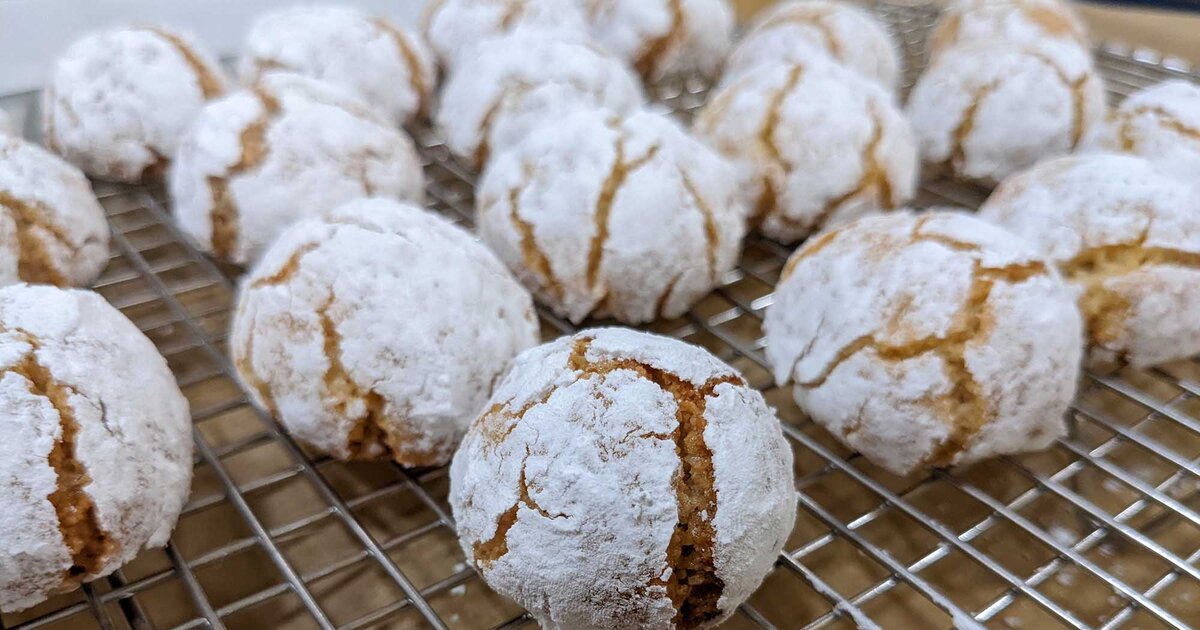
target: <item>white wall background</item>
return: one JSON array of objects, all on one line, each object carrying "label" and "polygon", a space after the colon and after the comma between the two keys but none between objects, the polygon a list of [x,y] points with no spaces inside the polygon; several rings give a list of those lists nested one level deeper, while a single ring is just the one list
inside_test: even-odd
[{"label": "white wall background", "polygon": [[225,58],[236,55],[249,24],[255,15],[273,9],[300,4],[340,4],[359,7],[376,14],[389,16],[401,25],[416,26],[426,0],[328,0],[321,2],[298,0],[0,0],[0,95],[4,108],[13,114],[19,127],[32,134],[34,126],[29,121],[33,99],[30,93],[40,88],[55,56],[81,34],[102,27],[125,23],[155,23],[189,32]]}]

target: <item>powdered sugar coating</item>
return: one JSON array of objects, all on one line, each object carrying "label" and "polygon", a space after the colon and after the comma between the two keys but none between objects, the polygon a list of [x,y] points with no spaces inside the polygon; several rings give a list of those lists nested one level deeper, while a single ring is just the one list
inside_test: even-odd
[{"label": "powdered sugar coating", "polygon": [[584,41],[544,37],[536,33],[522,32],[480,44],[470,62],[452,74],[443,90],[436,122],[443,132],[449,150],[478,167],[483,166],[489,157],[513,145],[534,129],[543,126],[546,119],[582,107],[604,107],[618,114],[628,113],[645,103],[639,83],[620,60]]},{"label": "powdered sugar coating", "polygon": [[955,46],[939,56],[919,79],[910,96],[907,108],[925,162],[947,165],[956,176],[991,184],[1040,160],[1068,153],[1085,144],[1099,130],[1106,112],[1102,79],[1094,72],[1089,55],[1075,45],[1049,41],[1038,45],[1019,46],[996,40]]},{"label": "powdered sugar coating", "polygon": [[[675,607],[668,595],[670,545],[682,510],[676,485],[683,476],[679,442],[694,425],[684,426],[676,391],[702,395],[703,444],[711,458],[715,511],[705,517],[713,529],[711,552],[717,578],[723,581],[717,616],[694,627],[712,627],[725,618],[758,586],[781,549],[796,517],[790,451],[771,408],[729,367],[699,347],[629,329],[591,329],[532,349],[518,356],[491,398],[489,411],[473,424],[452,463],[450,499],[464,553],[492,588],[522,604],[545,628],[674,628]],[[486,548],[488,542],[503,544],[503,554]]]},{"label": "powdered sugar coating", "polygon": [[913,198],[918,174],[917,148],[909,125],[885,89],[830,61],[815,59],[803,64],[775,64],[753,68],[718,92],[696,119],[694,131],[737,164],[741,189],[753,211],[753,221],[765,235],[784,241],[792,242],[824,227],[871,212],[894,209]]},{"label": "powdered sugar coating", "polygon": [[998,223],[1026,239],[1042,256],[1059,267],[1065,278],[1080,289],[1080,302],[1089,330],[1091,357],[1099,364],[1119,358],[1139,368],[1200,354],[1200,321],[1194,315],[1200,311],[1200,188],[1191,188],[1158,173],[1152,164],[1139,157],[1108,154],[1090,154],[1050,160],[1004,181],[980,209],[981,217]]},{"label": "powdered sugar coating", "polygon": [[1000,40],[1016,45],[1039,44],[1046,41],[1056,41],[1080,47],[1085,52],[1089,47],[1087,31],[1082,20],[1066,1],[1060,0],[953,0],[945,5],[929,41],[929,53],[935,57],[950,48],[965,43],[989,40]]},{"label": "powdered sugar coating", "polygon": [[78,169],[40,147],[17,136],[0,136],[0,283],[7,284],[22,281],[54,284],[62,286],[85,286],[95,280],[108,262],[109,229],[103,210],[93,193],[88,180]]},{"label": "powdered sugar coating", "polygon": [[[0,611],[9,612],[33,606],[54,593],[109,574],[134,558],[143,549],[165,545],[188,494],[192,469],[192,447],[188,406],[164,360],[133,324],[93,292],[32,285],[14,285],[0,290],[0,427],[6,439],[0,441],[0,519]],[[92,571],[68,579],[67,574],[75,562],[60,530],[59,513],[51,495],[64,484],[53,455],[70,425],[74,459],[82,466],[88,479],[78,492],[85,493],[94,507],[94,524],[115,544]]]},{"label": "powdered sugar coating", "polygon": [[1200,87],[1189,81],[1170,80],[1132,94],[1115,109],[1099,144],[1107,149],[1141,156],[1151,160],[1159,170],[1195,186],[1200,180]]},{"label": "powdered sugar coating", "polygon": [[209,99],[218,97],[227,83],[214,57],[185,36],[159,27],[123,27],[88,35],[71,45],[55,64],[43,98],[43,135],[47,146],[94,177],[132,183],[161,176],[189,122]]},{"label": "powdered sugar coating", "polygon": [[453,69],[474,56],[476,46],[483,42],[521,31],[537,32],[545,36],[563,36],[577,39],[587,36],[587,25],[582,11],[575,0],[431,0],[426,8],[423,28],[426,39],[444,68]]},{"label": "powdered sugar coating", "polygon": [[749,69],[774,62],[809,63],[817,52],[823,53],[864,77],[875,81],[890,91],[896,91],[901,69],[900,56],[895,42],[886,25],[858,6],[836,0],[795,0],[775,5],[757,18],[751,30],[738,42],[725,65],[723,82],[727,84]]},{"label": "powdered sugar coating", "polygon": [[629,63],[645,78],[652,81],[675,75],[714,77],[718,74],[731,46],[735,15],[727,0],[582,0],[592,32],[599,43]]},{"label": "powdered sugar coating", "polygon": [[373,17],[355,9],[334,6],[294,7],[263,15],[251,27],[240,64],[242,79],[250,84],[265,71],[284,70],[336,84],[374,106],[391,120],[402,124],[425,110],[436,84],[436,71],[432,53],[420,38],[380,17]]},{"label": "powdered sugar coating", "polygon": [[862,218],[810,241],[790,258],[765,316],[766,354],[779,384],[794,382],[794,397],[802,409],[844,443],[894,473],[905,474],[921,467],[965,464],[996,455],[1044,448],[1065,432],[1062,417],[1074,394],[1082,349],[1082,324],[1072,290],[1015,235],[974,217],[945,211],[918,215],[904,212]]},{"label": "powdered sugar coating", "polygon": [[254,261],[276,236],[289,225],[356,198],[374,196],[418,202],[424,199],[422,167],[411,139],[349,93],[329,84],[290,73],[267,74],[254,85],[213,103],[202,110],[183,139],[169,183],[177,222],[198,247],[225,261],[242,264]]},{"label": "powdered sugar coating", "polygon": [[480,236],[534,293],[539,301],[575,323],[589,316],[610,316],[630,324],[679,316],[717,284],[721,276],[735,264],[744,232],[744,211],[730,164],[692,138],[666,116],[642,111],[622,119],[597,110],[581,110],[533,133],[523,142],[493,160],[482,177],[477,198],[477,225]]},{"label": "powdered sugar coating", "polygon": [[340,459],[391,459],[409,467],[445,464],[472,418],[478,413],[504,367],[514,355],[537,342],[538,330],[530,298],[492,253],[460,229],[417,207],[381,199],[353,200],[321,217],[298,222],[279,237],[243,282],[230,341],[233,358],[246,388],[299,439]]}]

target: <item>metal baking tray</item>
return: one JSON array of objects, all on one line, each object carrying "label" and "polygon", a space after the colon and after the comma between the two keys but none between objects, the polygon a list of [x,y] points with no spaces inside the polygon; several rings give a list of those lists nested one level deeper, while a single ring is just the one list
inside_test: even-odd
[{"label": "metal baking tray", "polygon": [[[1067,437],[1043,453],[995,459],[957,471],[894,477],[845,449],[796,409],[787,388],[775,388],[764,363],[760,323],[789,248],[751,235],[740,263],[714,293],[681,318],[648,327],[703,346],[738,368],[777,407],[794,454],[798,521],[783,553],[765,583],[724,627],[835,628],[1063,627],[1144,628],[1200,626],[1200,365],[1188,360],[1148,371],[1084,376]],[[100,185],[96,187],[113,229],[111,264],[94,287],[145,331],[167,358],[192,406],[197,457],[192,495],[168,548],[144,553],[118,573],[21,613],[0,616],[0,628],[512,628],[536,626],[518,606],[489,590],[463,561],[447,501],[446,469],[410,470],[383,464],[342,463],[307,452],[250,403],[233,376],[225,345],[235,280],[188,245],[172,222],[162,189]],[[454,161],[433,131],[416,128],[432,208],[469,228],[472,223],[474,174]],[[1200,75],[1148,53],[1102,47],[1095,54],[1114,102],[1139,88],[1170,78],[1200,79]],[[908,86],[923,63],[923,42],[937,14],[933,6],[873,5],[904,43]],[[978,205],[986,191],[945,180],[926,181],[916,205]],[[657,97],[683,117],[703,103],[704,86],[684,82],[657,87]],[[571,324],[542,312],[545,338],[574,331]]]}]

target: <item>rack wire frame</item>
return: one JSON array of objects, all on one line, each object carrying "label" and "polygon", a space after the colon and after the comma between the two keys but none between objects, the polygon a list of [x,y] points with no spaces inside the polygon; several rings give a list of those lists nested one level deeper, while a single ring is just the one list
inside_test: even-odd
[{"label": "rack wire frame", "polygon": [[[890,627],[1183,628],[1200,626],[1200,362],[1185,361],[1149,371],[1086,375],[1069,418],[1070,434],[1045,453],[999,459],[954,471],[895,478],[848,451],[794,408],[788,389],[775,387],[765,364],[760,324],[789,247],[751,235],[740,263],[711,295],[683,317],[648,327],[703,346],[738,368],[779,409],[785,434],[795,451],[798,523],[772,573],[727,627],[803,628]],[[446,470],[341,463],[309,453],[287,435],[240,390],[224,348],[235,285],[231,275],[189,246],[172,221],[161,189],[99,186],[114,236],[111,263],[95,288],[132,319],[167,357],[193,407],[197,479],[175,535],[164,551],[148,551],[120,572],[22,613],[0,616],[0,628],[208,628],[277,626],[352,629],[372,627],[515,628],[534,624],[519,607],[491,592],[462,561],[446,496]],[[466,227],[472,226],[474,174],[454,160],[434,133],[414,130],[426,167],[430,207]],[[1200,79],[1185,68],[1141,52],[1100,49],[1096,57],[1113,99],[1168,78]],[[906,88],[922,65],[924,38],[937,15],[935,8],[877,3],[873,8],[892,25],[907,58]],[[926,181],[915,205],[978,206],[986,192],[946,180]],[[704,103],[704,86],[683,82],[658,87],[659,98],[684,117]],[[546,338],[575,331],[569,323],[540,311]]]}]

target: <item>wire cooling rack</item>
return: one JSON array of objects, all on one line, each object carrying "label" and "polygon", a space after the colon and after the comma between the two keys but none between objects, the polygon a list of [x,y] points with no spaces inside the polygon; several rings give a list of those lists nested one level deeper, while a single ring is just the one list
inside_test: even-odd
[{"label": "wire cooling rack", "polygon": [[[1200,626],[1200,362],[1187,361],[1144,372],[1085,376],[1066,438],[1044,453],[992,460],[960,471],[894,477],[845,449],[796,409],[787,390],[773,387],[762,353],[761,320],[789,248],[752,235],[739,266],[724,277],[722,286],[684,317],[649,327],[703,346],[734,365],[779,409],[786,435],[794,448],[799,521],[771,575],[725,627],[833,628],[868,627],[1154,628]],[[143,554],[116,575],[22,613],[0,617],[0,628],[447,628],[515,628],[535,625],[516,605],[490,591],[462,561],[448,504],[446,469],[410,471],[395,466],[341,463],[306,452],[249,402],[235,380],[224,348],[234,285],[220,268],[188,246],[170,220],[162,190],[101,186],[97,189],[112,225],[114,254],[96,289],[133,320],[165,354],[192,406],[197,454],[194,490],[168,548]],[[473,179],[430,131],[418,131],[432,207],[465,226],[471,225]],[[1169,77],[1200,78],[1143,53],[1104,49],[1096,54],[1114,100]],[[876,8],[903,41],[911,85],[935,9],[878,4]],[[979,205],[984,192],[947,181],[928,181],[916,205]],[[678,84],[661,87],[660,98],[683,116],[703,103],[701,86]],[[542,313],[547,338],[574,330],[568,323]]]}]

